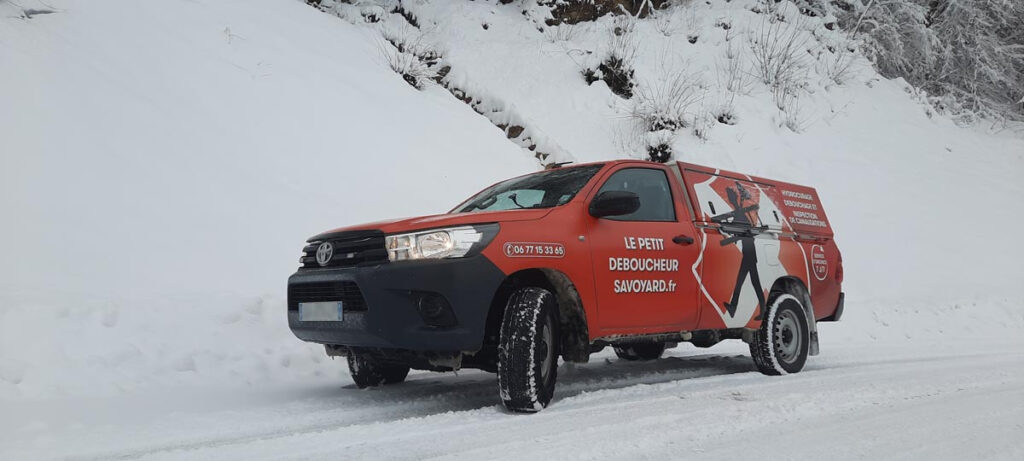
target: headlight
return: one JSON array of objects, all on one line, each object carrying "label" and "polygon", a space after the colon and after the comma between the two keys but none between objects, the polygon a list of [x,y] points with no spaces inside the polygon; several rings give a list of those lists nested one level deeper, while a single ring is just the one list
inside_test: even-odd
[{"label": "headlight", "polygon": [[498,227],[497,223],[488,225],[468,226],[439,229],[413,233],[389,235],[385,237],[385,244],[390,261],[453,258],[464,257],[485,247],[497,233]]}]

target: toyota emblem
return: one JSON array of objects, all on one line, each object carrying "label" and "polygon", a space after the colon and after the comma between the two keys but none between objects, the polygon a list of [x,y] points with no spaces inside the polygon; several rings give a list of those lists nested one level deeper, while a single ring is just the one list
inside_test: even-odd
[{"label": "toyota emblem", "polygon": [[326,266],[330,261],[333,255],[333,245],[329,242],[322,242],[317,249],[316,255],[316,259],[320,266]]}]

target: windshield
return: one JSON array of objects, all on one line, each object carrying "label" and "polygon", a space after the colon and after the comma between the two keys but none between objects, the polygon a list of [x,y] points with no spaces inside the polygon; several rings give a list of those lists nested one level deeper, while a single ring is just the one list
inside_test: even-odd
[{"label": "windshield", "polygon": [[578,167],[559,168],[507,180],[485,189],[458,206],[453,212],[458,213],[476,211],[501,211],[505,210],[549,208],[565,204],[571,200],[579,191],[604,165],[597,164]]}]

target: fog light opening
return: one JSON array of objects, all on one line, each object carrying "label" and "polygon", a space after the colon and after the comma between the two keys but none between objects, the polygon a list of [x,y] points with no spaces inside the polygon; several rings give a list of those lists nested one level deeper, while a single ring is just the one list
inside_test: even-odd
[{"label": "fog light opening", "polygon": [[418,313],[426,324],[435,327],[451,327],[457,325],[457,321],[449,303],[443,296],[435,293],[421,293],[418,298],[417,305]]}]

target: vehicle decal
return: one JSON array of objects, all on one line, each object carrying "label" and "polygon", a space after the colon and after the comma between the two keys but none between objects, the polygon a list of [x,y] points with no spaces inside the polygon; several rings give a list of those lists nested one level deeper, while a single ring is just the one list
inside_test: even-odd
[{"label": "vehicle decal", "polygon": [[[699,220],[718,227],[718,233],[708,234],[703,227],[700,232],[701,244],[699,258],[692,268],[702,295],[708,304],[713,306],[727,328],[745,327],[753,320],[757,322],[767,305],[767,292],[773,282],[798,267],[800,271],[809,270],[805,256],[801,260],[780,260],[785,246],[799,258],[805,252],[797,242],[779,240],[779,233],[792,228],[785,213],[776,204],[778,191],[767,185],[763,186],[749,177],[745,180],[721,176],[719,169],[712,174],[706,173],[699,176],[700,182],[693,181],[693,187],[699,206]],[[731,257],[717,249],[726,247],[734,249]],[[714,257],[704,258],[709,251],[718,251]]]},{"label": "vehicle decal", "polygon": [[[810,280],[810,266],[808,263],[807,253],[801,243],[795,242],[797,247],[800,249],[802,256],[803,263],[806,276],[805,280]],[[786,213],[782,213],[781,222],[783,228],[787,228],[792,232],[796,232],[786,215]],[[764,192],[749,175],[745,175],[745,176],[761,193],[764,197]],[[809,296],[811,293],[811,284],[808,283],[806,287]],[[800,197],[803,198],[813,199],[809,194],[805,194]],[[784,200],[783,200],[787,207],[792,206]],[[788,191],[784,190],[782,195],[786,196]],[[818,209],[817,205],[814,205],[814,210]]]},{"label": "vehicle decal", "polygon": [[506,257],[515,258],[529,257],[552,258],[563,258],[565,255],[565,248],[563,244],[559,243],[533,242],[506,242],[503,246],[503,252]]},{"label": "vehicle decal", "polygon": [[[678,272],[679,266],[679,260],[674,258],[646,257],[614,257],[609,257],[609,271],[614,272],[618,271],[632,273],[655,272]],[[671,293],[676,291],[677,281],[669,279],[614,279],[613,284],[613,292],[617,294],[642,293]],[[629,251],[638,252],[665,252],[665,242],[663,238],[651,237],[625,236],[623,240],[624,248]]]},{"label": "vehicle decal", "polygon": [[811,258],[814,276],[818,281],[824,281],[828,274],[828,263],[823,246],[819,245],[813,245],[811,248]]}]

